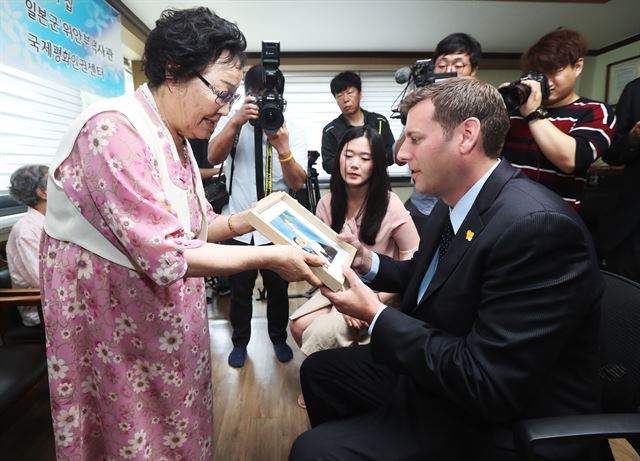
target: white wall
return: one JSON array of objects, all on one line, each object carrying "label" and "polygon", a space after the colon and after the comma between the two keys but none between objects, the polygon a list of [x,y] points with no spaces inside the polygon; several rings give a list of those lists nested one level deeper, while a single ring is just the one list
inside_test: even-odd
[{"label": "white wall", "polygon": [[606,53],[593,57],[588,57],[585,59],[586,63],[585,69],[580,79],[581,83],[578,94],[598,100],[605,101],[605,95],[607,68],[608,64],[627,59],[633,57],[640,56],[640,39],[638,41]]}]

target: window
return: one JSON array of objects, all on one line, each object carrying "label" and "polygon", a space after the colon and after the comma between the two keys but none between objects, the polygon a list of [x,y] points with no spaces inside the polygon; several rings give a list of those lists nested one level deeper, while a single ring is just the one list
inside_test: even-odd
[{"label": "window", "polygon": [[[287,116],[302,126],[305,131],[307,138],[308,149],[320,151],[323,127],[341,113],[330,91],[330,81],[340,71],[285,71],[285,98],[288,104],[286,111]],[[404,87],[395,83],[393,71],[365,71],[359,72],[362,82],[362,95],[361,106],[366,110],[379,113],[388,119],[395,138],[398,139],[402,130],[402,126],[399,120],[390,118],[392,105],[397,105],[396,99]],[[388,170],[391,177],[409,176],[409,168],[391,165]],[[330,177],[322,168],[320,159],[316,164],[320,180],[326,180]]]},{"label": "window", "polygon": [[22,165],[38,163],[49,165],[60,140],[73,120],[82,110],[82,96],[80,91],[66,87],[39,77],[0,64],[0,158],[0,194],[7,192],[11,173]]}]

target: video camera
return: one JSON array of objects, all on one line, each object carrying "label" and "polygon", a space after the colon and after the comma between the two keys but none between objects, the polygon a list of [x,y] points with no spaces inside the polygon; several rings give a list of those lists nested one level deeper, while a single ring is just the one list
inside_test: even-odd
[{"label": "video camera", "polygon": [[263,68],[263,84],[265,89],[264,94],[254,96],[256,99],[255,103],[259,108],[259,116],[256,122],[265,132],[274,133],[283,125],[284,121],[283,113],[286,107],[286,101],[277,89],[278,85],[278,73],[280,62],[280,43],[273,41],[262,41],[262,50],[261,61]]},{"label": "video camera", "polygon": [[528,98],[531,92],[531,88],[527,85],[523,84],[522,81],[527,80],[532,80],[537,81],[541,84],[542,101],[547,100],[550,91],[547,79],[543,74],[534,71],[530,71],[522,75],[518,80],[511,83],[507,86],[497,89],[502,96],[509,113],[511,113],[518,109]]},{"label": "video camera", "polygon": [[457,77],[457,72],[441,73],[434,73],[434,63],[429,59],[417,60],[412,67],[404,67],[397,70],[395,74],[395,81],[400,84],[408,83],[409,85],[412,81],[416,88],[417,87],[423,87],[441,80]]},{"label": "video camera", "polygon": [[[409,67],[402,67],[395,72],[395,81],[400,84],[406,84],[406,85],[394,103],[395,104],[403,99],[406,94],[409,87],[412,83],[416,88],[423,87],[442,80],[457,77],[457,72],[439,73],[434,73],[434,63],[429,59],[417,60],[413,66]],[[400,118],[402,125],[405,125],[406,121],[405,115],[400,113],[398,107],[392,107],[392,113],[391,118]]]}]

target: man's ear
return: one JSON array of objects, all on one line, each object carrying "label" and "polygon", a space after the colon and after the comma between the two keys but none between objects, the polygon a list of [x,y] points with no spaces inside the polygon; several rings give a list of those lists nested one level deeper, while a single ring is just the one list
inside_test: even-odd
[{"label": "man's ear", "polygon": [[481,137],[481,122],[475,117],[469,117],[458,126],[460,137],[460,151],[463,155],[467,155],[473,151],[480,141]]},{"label": "man's ear", "polygon": [[573,66],[576,78],[582,73],[584,66],[584,58],[579,58]]}]

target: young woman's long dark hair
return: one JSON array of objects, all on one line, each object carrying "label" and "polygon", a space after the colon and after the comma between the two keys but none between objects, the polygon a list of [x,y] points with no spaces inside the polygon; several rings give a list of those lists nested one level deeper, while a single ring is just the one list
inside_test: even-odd
[{"label": "young woman's long dark hair", "polygon": [[340,232],[344,224],[347,212],[348,199],[346,185],[339,166],[343,148],[350,141],[362,137],[368,140],[371,150],[371,157],[373,164],[372,174],[367,183],[367,192],[365,200],[362,220],[358,237],[364,243],[368,245],[374,244],[383,219],[387,211],[389,201],[388,192],[390,188],[390,184],[386,169],[386,158],[383,139],[375,130],[367,126],[351,128],[344,135],[339,145],[337,152],[336,166],[330,180],[332,229],[336,232]]}]

